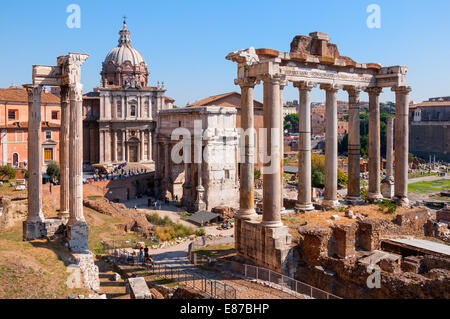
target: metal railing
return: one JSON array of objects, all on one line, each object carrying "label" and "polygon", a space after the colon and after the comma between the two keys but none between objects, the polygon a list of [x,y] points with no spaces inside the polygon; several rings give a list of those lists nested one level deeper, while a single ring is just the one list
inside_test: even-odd
[{"label": "metal railing", "polygon": [[[217,280],[213,280],[209,279],[204,276],[185,270],[178,269],[174,267],[171,267],[161,263],[154,263],[153,265],[145,264],[144,265],[149,274],[159,276],[163,278],[186,286],[198,291],[205,293],[212,298],[219,299],[236,299],[236,289],[230,285]],[[134,264],[140,264],[135,259]]]},{"label": "metal railing", "polygon": [[317,299],[342,299],[342,298],[317,288],[284,275],[265,268],[244,264],[242,268],[242,275],[246,277],[274,284],[282,288],[287,289],[296,294],[305,295],[312,298]]}]

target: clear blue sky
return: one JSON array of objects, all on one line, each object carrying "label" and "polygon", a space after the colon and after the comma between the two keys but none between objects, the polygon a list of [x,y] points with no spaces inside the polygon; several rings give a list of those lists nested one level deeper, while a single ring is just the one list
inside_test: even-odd
[{"label": "clear blue sky", "polygon": [[[86,92],[99,84],[102,61],[110,50],[117,45],[118,33],[122,26],[122,16],[126,15],[134,46],[142,53],[149,67],[151,84],[165,80],[168,96],[175,98],[178,105],[183,106],[187,103],[209,96],[240,89],[233,84],[237,65],[224,59],[229,52],[253,46],[257,48],[271,48],[283,51],[289,51],[291,39],[296,35],[306,35],[314,31],[327,32],[342,54],[350,57],[359,62],[376,62],[386,66],[395,65],[406,65],[410,67],[408,80],[413,89],[411,96],[412,100],[420,101],[436,96],[450,96],[450,35],[450,0],[421,1],[417,0],[349,0],[341,1],[335,0],[309,1],[302,0],[256,1],[250,0],[134,1],[43,0],[39,1],[2,1],[0,13],[0,71],[0,88],[31,82],[31,65],[36,64],[55,64],[57,56],[73,52],[81,52],[91,54],[83,69],[83,80]],[[365,9],[373,2],[381,7],[381,29],[369,29],[365,23],[369,14]],[[66,25],[68,14],[65,9],[71,4],[78,4],[81,8],[81,29],[69,29]],[[291,86],[285,90],[285,100],[297,99],[298,91]],[[317,89],[313,93],[313,100],[318,102],[324,100],[324,93]],[[393,100],[393,92],[387,91],[382,96],[382,100]],[[261,100],[262,90],[260,86],[256,91],[256,97]],[[346,99],[344,92],[339,98]]]}]

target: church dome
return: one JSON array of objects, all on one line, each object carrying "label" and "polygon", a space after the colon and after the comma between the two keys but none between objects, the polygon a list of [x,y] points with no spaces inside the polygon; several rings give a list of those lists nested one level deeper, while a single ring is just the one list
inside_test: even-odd
[{"label": "church dome", "polygon": [[111,50],[106,57],[103,63],[102,78],[102,86],[116,85],[123,86],[129,80],[133,79],[143,87],[147,86],[148,74],[147,66],[143,57],[131,44],[130,34],[130,30],[127,29],[126,21],[124,21],[123,28],[119,33],[120,35],[118,46]]}]

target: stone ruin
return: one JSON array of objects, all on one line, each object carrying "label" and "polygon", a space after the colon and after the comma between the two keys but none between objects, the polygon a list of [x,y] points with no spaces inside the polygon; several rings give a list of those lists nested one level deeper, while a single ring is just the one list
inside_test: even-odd
[{"label": "stone ruin", "polygon": [[[28,138],[28,164],[30,176],[28,186],[28,217],[23,223],[23,240],[30,241],[43,238],[51,238],[58,232],[63,233],[64,240],[72,255],[71,262],[80,269],[84,277],[84,283],[94,290],[100,288],[98,268],[94,263],[94,258],[88,247],[89,228],[85,220],[83,212],[82,149],[83,145],[82,102],[81,66],[87,59],[89,55],[83,54],[70,53],[65,56],[58,57],[56,66],[33,66],[33,83],[25,86],[28,92],[29,117]],[[59,86],[61,90],[61,111],[60,148],[60,179],[61,183],[60,196],[60,211],[57,218],[51,219],[45,219],[42,209],[42,163],[43,155],[40,135],[42,122],[41,113],[41,94],[43,86]]]},{"label": "stone ruin", "polygon": [[280,163],[280,169],[269,173],[264,173],[265,169],[273,163],[265,164],[263,170],[263,215],[262,219],[256,214],[254,204],[254,139],[248,136],[243,137],[246,147],[243,155],[245,162],[241,164],[240,207],[235,227],[236,249],[238,254],[258,264],[279,271],[287,271],[286,262],[289,258],[291,238],[287,227],[283,226],[280,212],[283,206],[282,185],[283,166],[282,153],[282,91],[291,81],[299,90],[300,96],[299,119],[299,177],[297,211],[314,211],[311,195],[311,101],[310,94],[312,89],[318,85],[326,92],[326,116],[327,120],[325,166],[325,196],[322,207],[334,209],[339,205],[337,194],[338,141],[337,130],[337,95],[339,90],[346,90],[349,96],[349,177],[347,201],[353,204],[361,203],[360,184],[360,109],[359,96],[362,91],[369,93],[369,186],[368,195],[371,200],[381,199],[380,156],[380,108],[379,97],[384,88],[390,88],[396,93],[394,199],[401,205],[408,205],[408,115],[410,87],[406,86],[406,75],[408,67],[400,66],[384,67],[375,63],[358,63],[351,59],[340,55],[336,45],[329,43],[330,39],[326,33],[316,32],[306,36],[296,36],[291,44],[291,52],[281,52],[271,49],[257,49],[251,48],[230,53],[226,58],[237,63],[237,77],[235,84],[241,86],[241,125],[244,131],[254,128],[254,116],[253,93],[254,87],[262,81],[264,85],[264,127],[268,129],[267,140],[267,152],[275,163]]}]

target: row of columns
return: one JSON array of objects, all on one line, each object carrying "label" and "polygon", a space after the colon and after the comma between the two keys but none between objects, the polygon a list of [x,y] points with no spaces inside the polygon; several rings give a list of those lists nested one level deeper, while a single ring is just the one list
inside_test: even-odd
[{"label": "row of columns", "polygon": [[[58,58],[58,65],[64,74],[57,80],[61,82],[61,112],[60,145],[60,182],[61,186],[60,193],[60,211],[58,216],[67,227],[66,236],[70,249],[74,252],[88,252],[88,229],[83,212],[83,185],[82,181],[83,175],[82,165],[83,161],[83,141],[82,86],[80,82],[81,66],[88,56],[81,54],[68,54],[70,55]],[[42,210],[42,154],[41,131],[41,102],[42,84],[38,85],[24,85],[28,93],[29,114],[28,141],[28,158],[30,175],[28,189],[28,214],[24,229],[24,240],[30,240],[38,239],[42,236],[41,229],[46,222]],[[49,78],[52,84],[56,80]]]},{"label": "row of columns", "polygon": [[[101,139],[105,138],[102,144],[102,162],[111,162],[116,163],[120,161],[130,161],[129,154],[127,150],[127,146],[128,140],[130,136],[129,129],[124,130],[122,129],[117,129],[119,130],[103,131],[100,133],[104,135]],[[136,136],[139,140],[139,152],[138,161],[141,162],[145,161],[152,162],[152,134],[150,130],[138,130],[137,136]],[[121,147],[121,157],[119,160],[118,151]],[[145,151],[145,146],[147,143],[147,154]],[[121,137],[121,141],[119,144],[119,135]],[[111,145],[109,150],[108,146]],[[147,142],[145,141],[147,136]]]},{"label": "row of columns", "polygon": [[[337,195],[338,183],[338,134],[337,97],[339,89],[345,89],[349,96],[349,143],[348,172],[349,178],[347,200],[352,203],[361,203],[360,186],[360,88],[331,85],[321,85],[321,89],[326,90],[326,117],[327,121],[325,151],[325,193],[323,206],[327,208],[336,208],[339,204]],[[299,89],[300,98],[299,135],[299,180],[297,209],[301,211],[314,210],[311,195],[311,103],[310,92],[317,84],[308,82],[300,82],[293,85]],[[407,204],[408,166],[408,127],[409,87],[395,87],[391,89],[396,93],[396,101],[395,168],[395,196],[400,204]],[[267,154],[273,161],[282,163],[282,108],[281,93],[283,81],[280,77],[267,75],[263,77],[264,85],[264,126],[267,130]],[[381,183],[380,124],[380,107],[379,98],[382,88],[375,87],[365,89],[369,96],[369,190],[368,195],[371,200],[382,198],[380,190]],[[263,170],[263,225],[270,227],[277,227],[281,225],[282,193],[282,170],[266,171],[272,163],[266,163]],[[243,219],[252,219],[256,217],[254,206],[254,138],[246,133],[241,141],[245,146],[243,155],[245,160],[241,165],[240,206],[239,217]],[[241,124],[243,130],[254,129],[253,89],[257,82],[256,78],[244,78],[235,81],[241,88]]]},{"label": "row of columns", "polygon": [[[60,211],[58,216],[62,219],[68,220],[69,224],[73,225],[84,220],[82,205],[82,115],[82,85],[79,84],[71,86],[61,86],[61,108],[62,110],[60,136],[60,172],[61,176],[60,181],[61,186],[60,197]],[[28,153],[29,173],[28,216],[27,221],[32,222],[40,222],[44,221],[42,210],[42,153],[41,130],[41,98],[42,86],[26,85],[29,101]]]}]

